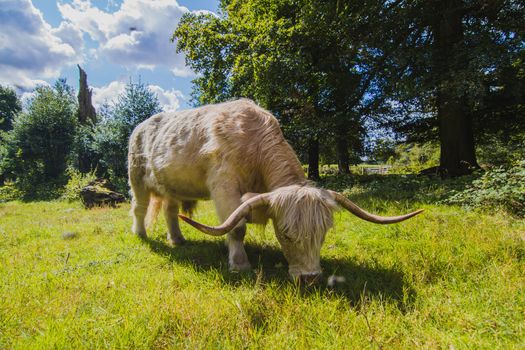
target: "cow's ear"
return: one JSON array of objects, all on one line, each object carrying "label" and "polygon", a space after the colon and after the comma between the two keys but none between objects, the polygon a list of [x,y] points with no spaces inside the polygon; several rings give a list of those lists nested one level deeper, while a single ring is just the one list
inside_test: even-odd
[{"label": "cow's ear", "polygon": [[[265,204],[251,210],[249,214],[246,218],[247,222],[250,223],[262,225],[266,225],[269,217],[268,214],[268,208]],[[241,198],[241,202],[244,202],[260,194],[258,193],[253,193],[249,192],[244,194]]]}]

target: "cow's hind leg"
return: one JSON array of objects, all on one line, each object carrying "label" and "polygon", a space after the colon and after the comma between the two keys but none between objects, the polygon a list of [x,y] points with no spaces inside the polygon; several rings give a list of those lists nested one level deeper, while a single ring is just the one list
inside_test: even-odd
[{"label": "cow's hind leg", "polygon": [[167,238],[169,245],[181,245],[185,243],[185,239],[182,234],[179,227],[178,217],[177,215],[179,211],[179,202],[172,200],[170,200],[165,202],[164,209],[164,213],[168,229]]},{"label": "cow's hind leg", "polygon": [[133,221],[132,232],[141,237],[146,238],[146,232],[145,219],[147,212],[150,200],[150,193],[144,186],[131,182],[132,201],[132,205],[131,212],[133,216]]},{"label": "cow's hind leg", "polygon": [[[229,254],[229,264],[230,270],[237,271],[243,271],[252,269],[244,247],[243,241],[246,231],[246,226],[244,218],[228,235],[227,243]],[[223,190],[218,193],[213,193],[212,196],[215,203],[218,215],[223,223],[237,207],[241,204],[240,195],[234,191],[228,192]]]}]

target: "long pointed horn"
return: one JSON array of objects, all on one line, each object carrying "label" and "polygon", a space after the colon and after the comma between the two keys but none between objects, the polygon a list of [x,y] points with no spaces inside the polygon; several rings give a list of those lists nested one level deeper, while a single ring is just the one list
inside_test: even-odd
[{"label": "long pointed horn", "polygon": [[221,236],[231,231],[239,222],[241,220],[250,213],[251,210],[267,203],[267,194],[261,194],[251,198],[240,205],[224,222],[224,223],[218,226],[210,226],[202,224],[191,219],[181,214],[178,215],[181,219],[204,233],[214,236]]},{"label": "long pointed horn", "polygon": [[373,214],[370,213],[361,208],[344,196],[334,191],[329,191],[335,201],[353,214],[360,218],[370,222],[381,224],[388,224],[400,222],[410,218],[424,211],[423,209],[418,210],[411,213],[399,216],[389,217],[384,217]]}]

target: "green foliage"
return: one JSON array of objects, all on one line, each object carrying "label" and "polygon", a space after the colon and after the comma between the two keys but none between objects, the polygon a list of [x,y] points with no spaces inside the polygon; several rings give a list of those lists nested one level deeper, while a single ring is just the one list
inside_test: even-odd
[{"label": "green foliage", "polygon": [[437,203],[463,206],[465,209],[506,212],[512,215],[521,217],[525,216],[525,162],[521,161],[510,167],[498,167],[459,178],[442,179],[436,176],[427,176],[408,174],[369,175],[356,175],[348,176],[334,175],[327,172],[320,182],[322,186],[346,193],[352,198],[359,202],[367,202],[369,198],[382,198],[386,201],[390,201],[402,203],[412,201],[429,204]]},{"label": "green foliage", "polygon": [[[391,32],[392,40],[399,40],[399,48],[393,52],[387,71],[397,71],[402,73],[388,84],[398,109],[398,114],[390,114],[383,122],[392,122],[398,132],[408,136],[411,142],[437,141],[440,137],[444,147],[450,153],[458,152],[461,144],[457,139],[470,139],[473,131],[475,142],[484,143],[488,137],[496,137],[506,143],[512,134],[521,133],[525,130],[525,82],[523,73],[525,8],[517,1],[494,1],[486,3],[482,1],[453,0],[449,1],[421,1],[401,2],[389,8],[396,14],[389,17],[388,22],[397,23],[397,30]],[[459,119],[459,115],[463,115],[462,132],[449,138],[443,136],[453,134]],[[463,155],[471,147],[461,147]]]},{"label": "green foliage", "polygon": [[18,113],[22,110],[20,102],[14,90],[9,87],[4,86],[0,85],[0,131],[7,131],[11,129],[13,120]]},{"label": "green foliage", "polygon": [[77,121],[75,116],[76,102],[73,89],[66,84],[65,80],[58,80],[53,87],[40,86],[36,88],[35,95],[28,105],[27,112],[19,115],[14,119],[13,128],[4,138],[5,142],[4,156],[0,165],[0,172],[10,179],[14,180],[18,188],[24,193],[27,198],[37,198],[42,195],[46,198],[56,195],[55,190],[64,184],[66,179],[65,172],[67,164],[67,158],[73,143],[77,125]]},{"label": "green foliage", "polygon": [[67,168],[67,174],[69,179],[67,183],[64,188],[61,198],[68,201],[75,201],[80,200],[80,193],[81,189],[88,185],[88,183],[96,179],[96,170],[93,170],[87,173],[82,173],[74,168]]},{"label": "green foliage", "polygon": [[477,178],[475,175],[453,178],[442,179],[435,176],[426,176],[411,174],[394,174],[390,173],[386,175],[373,174],[371,175],[355,175],[357,173],[354,168],[354,175],[347,176],[342,175],[326,176],[321,180],[322,187],[330,188],[347,194],[358,202],[365,203],[371,198],[381,198],[388,202],[402,203],[413,202],[423,203],[431,205],[446,200],[455,191],[460,191]]},{"label": "green foliage", "polygon": [[15,184],[15,183],[11,181],[7,181],[1,186],[0,187],[0,203],[18,200],[22,198],[23,198],[23,194],[18,188]]},{"label": "green foliage", "polygon": [[8,147],[9,134],[5,132],[0,130],[0,186],[2,185],[5,180],[5,166],[6,168],[5,160],[9,152]]},{"label": "green foliage", "polygon": [[82,172],[89,172],[99,167],[100,157],[93,148],[95,125],[83,125],[78,122],[72,146],[70,151],[68,164],[69,166]]},{"label": "green foliage", "polygon": [[127,147],[127,141],[129,137],[126,132],[129,126],[120,120],[111,118],[101,120],[94,130],[92,147],[95,153],[99,155],[101,170],[106,173],[111,177],[119,177],[124,176],[126,171]]},{"label": "green foliage", "polygon": [[417,173],[425,169],[439,165],[439,146],[433,143],[418,144],[414,143],[404,143],[395,147],[395,154],[389,158],[387,163],[392,166],[392,173]]},{"label": "green foliage", "polygon": [[348,155],[361,154],[364,135],[363,121],[365,116],[385,111],[388,107],[380,96],[382,81],[375,79],[384,59],[381,51],[375,50],[376,41],[381,42],[375,35],[378,31],[370,29],[378,19],[374,14],[380,2],[374,0],[366,6],[350,3],[341,4],[337,1],[313,1],[309,0],[268,2],[263,0],[225,1],[221,3],[222,16],[218,17],[207,14],[186,14],[181,20],[172,38],[177,40],[177,50],[185,52],[187,64],[200,74],[194,81],[194,96],[198,104],[221,101],[233,97],[250,97],[273,112],[280,120],[285,135],[302,156],[312,141],[322,139],[325,144],[338,143],[337,152],[331,147],[322,147],[323,152],[336,153],[341,164],[352,162]]},{"label": "green foliage", "polygon": [[153,115],[161,111],[160,105],[157,97],[143,82],[133,83],[131,80],[126,86],[125,90],[118,98],[115,104],[109,106],[105,106],[99,113],[100,121],[95,128],[93,135],[92,150],[98,155],[101,172],[105,172],[108,176],[111,182],[116,186],[118,191],[122,193],[127,193],[127,160],[128,144],[129,138],[134,128],[141,122]]},{"label": "green foliage", "polygon": [[122,94],[118,96],[116,103],[112,107],[112,118],[121,121],[122,125],[126,127],[122,132],[128,137],[137,125],[149,117],[162,111],[156,94],[149,89],[146,85],[139,80],[139,83],[134,83],[131,81],[126,85],[125,90]]},{"label": "green foliage", "polygon": [[510,168],[499,167],[485,171],[479,178],[475,180],[463,190],[454,192],[452,196],[444,201],[451,204],[456,204],[471,208],[494,209],[502,209],[519,216],[525,216],[525,161],[520,161],[514,166]]},{"label": "green foliage", "polygon": [[478,157],[481,165],[487,167],[492,167],[503,166],[508,167],[519,162],[521,160],[525,159],[525,132],[520,134],[516,134],[506,138],[500,135],[497,136],[493,135],[486,135],[482,141],[478,144],[477,151]]},{"label": "green foliage", "polygon": [[386,138],[384,139],[379,139],[375,141],[371,150],[368,155],[370,159],[370,161],[383,164],[387,162],[390,158],[395,159],[398,154],[396,151],[396,142],[391,139]]}]

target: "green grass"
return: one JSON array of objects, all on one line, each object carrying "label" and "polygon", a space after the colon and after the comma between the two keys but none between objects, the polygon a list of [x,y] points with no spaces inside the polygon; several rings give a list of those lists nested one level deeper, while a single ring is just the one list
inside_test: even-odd
[{"label": "green grass", "polygon": [[[183,231],[189,241],[186,246],[171,248],[165,245],[165,223],[160,217],[146,241],[129,234],[129,204],[117,209],[84,210],[78,203],[56,202],[10,203],[0,204],[0,348],[50,349],[107,348],[143,349],[158,348],[339,348],[344,349],[377,348],[525,348],[525,222],[502,213],[469,212],[457,207],[438,205],[417,191],[439,193],[447,188],[430,185],[411,192],[385,186],[381,189],[357,183],[348,193],[366,208],[384,214],[394,214],[422,206],[427,212],[402,224],[382,226],[364,222],[344,212],[335,213],[336,225],[328,234],[321,253],[325,277],[333,274],[345,276],[346,281],[333,289],[322,287],[301,290],[288,280],[286,263],[271,229],[249,228],[246,248],[255,271],[242,274],[230,273],[227,268],[227,255],[223,240],[205,236],[184,224]],[[196,218],[205,222],[217,222],[210,203],[201,203]]]}]

